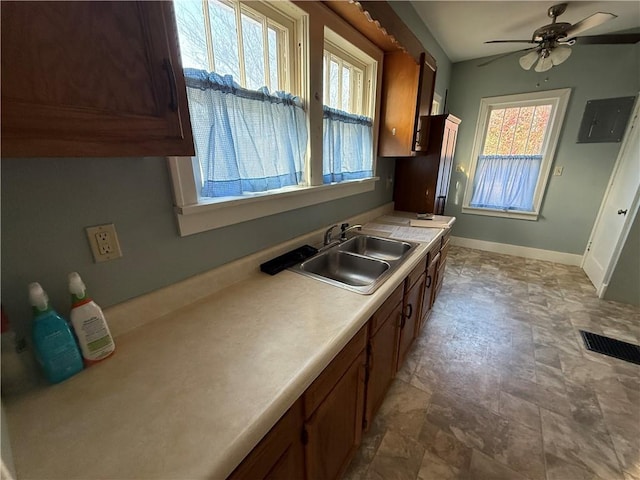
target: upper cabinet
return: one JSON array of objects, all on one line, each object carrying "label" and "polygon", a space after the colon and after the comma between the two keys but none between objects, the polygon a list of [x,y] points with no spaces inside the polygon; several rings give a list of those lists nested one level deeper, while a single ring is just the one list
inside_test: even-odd
[{"label": "upper cabinet", "polygon": [[422,128],[428,133],[424,149],[420,152],[420,156],[399,159],[396,163],[394,189],[394,202],[396,210],[423,213],[432,213],[443,216],[449,188],[459,124],[461,120],[450,114],[445,114],[426,117],[422,118]]},{"label": "upper cabinet", "polygon": [[433,98],[436,70],[436,61],[424,48],[420,42],[395,12],[387,1],[363,1],[353,2],[341,0],[325,0],[325,4],[337,13],[385,52],[381,96],[380,127],[378,145],[378,155],[385,157],[404,157],[422,155],[427,148],[429,123],[423,119],[430,115]]},{"label": "upper cabinet", "polygon": [[378,155],[385,157],[404,157],[419,154],[426,151],[429,133],[428,129],[430,123],[426,120],[430,113],[432,105],[436,71],[434,62],[423,51],[417,64],[411,56],[404,52],[400,51],[386,54],[384,59],[379,142]]},{"label": "upper cabinet", "polygon": [[143,156],[194,155],[194,150],[172,2],[90,1],[44,2],[2,2],[1,32],[2,132],[2,157],[59,156]]}]

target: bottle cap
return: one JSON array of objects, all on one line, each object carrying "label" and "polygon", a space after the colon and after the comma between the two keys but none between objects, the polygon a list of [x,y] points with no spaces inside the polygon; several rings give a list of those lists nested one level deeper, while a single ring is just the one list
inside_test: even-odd
[{"label": "bottle cap", "polygon": [[83,297],[85,293],[86,288],[80,276],[77,272],[73,272],[68,275],[69,283],[69,292],[79,297]]},{"label": "bottle cap", "polygon": [[31,305],[41,310],[46,310],[48,303],[48,297],[46,293],[42,288],[40,284],[36,282],[34,282],[29,285],[29,297]]}]

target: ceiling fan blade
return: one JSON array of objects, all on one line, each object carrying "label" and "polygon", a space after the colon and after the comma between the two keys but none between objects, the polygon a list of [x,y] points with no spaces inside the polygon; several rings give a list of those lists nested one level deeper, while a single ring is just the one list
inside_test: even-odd
[{"label": "ceiling fan blade", "polygon": [[487,61],[477,65],[479,67],[485,66],[493,62],[508,56],[518,53],[529,51],[538,48],[537,45],[536,47],[532,47],[515,51],[506,53],[495,57]]},{"label": "ceiling fan blade", "polygon": [[576,38],[577,43],[581,45],[590,44],[632,44],[636,43],[640,41],[640,33],[634,33],[630,34],[614,34],[591,36],[584,36]]},{"label": "ceiling fan blade", "polygon": [[610,13],[598,12],[578,22],[570,27],[565,33],[566,38],[574,37],[587,30],[593,28],[602,24],[617,17],[618,16]]},{"label": "ceiling fan blade", "polygon": [[497,40],[487,41],[483,42],[486,44],[491,43],[538,43],[528,39],[530,40]]}]

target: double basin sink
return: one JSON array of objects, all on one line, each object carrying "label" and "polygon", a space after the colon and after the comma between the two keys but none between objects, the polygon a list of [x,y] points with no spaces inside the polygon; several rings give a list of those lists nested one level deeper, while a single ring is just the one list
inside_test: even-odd
[{"label": "double basin sink", "polygon": [[350,239],[324,250],[307,260],[291,267],[293,271],[348,290],[363,294],[371,294],[392,274],[407,256],[418,245],[413,243],[368,235],[362,234],[355,236]]}]

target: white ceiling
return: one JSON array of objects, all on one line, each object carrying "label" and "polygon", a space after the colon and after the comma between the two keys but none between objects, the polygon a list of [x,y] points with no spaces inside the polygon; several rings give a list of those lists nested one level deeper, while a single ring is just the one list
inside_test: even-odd
[{"label": "white ceiling", "polygon": [[[531,39],[534,30],[552,22],[546,12],[549,7],[561,1],[429,1],[414,0],[410,2],[452,62],[456,62],[519,50],[531,46],[523,43],[503,44],[484,44],[485,41],[500,39]],[[629,1],[579,1],[569,2],[566,12],[557,18],[559,22],[575,23],[596,12],[608,12],[619,16],[618,17],[583,33],[583,35],[595,35],[616,32],[640,26],[640,2],[636,0]]]}]

